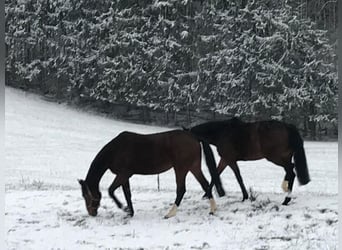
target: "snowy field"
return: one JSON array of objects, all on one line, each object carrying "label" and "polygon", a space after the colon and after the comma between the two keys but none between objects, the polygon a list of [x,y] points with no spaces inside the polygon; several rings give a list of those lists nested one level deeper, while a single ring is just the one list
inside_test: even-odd
[{"label": "snowy field", "polygon": [[[170,208],[176,195],[173,169],[160,175],[161,191],[157,191],[157,176],[134,176],[131,180],[132,195],[135,217],[127,219],[124,212],[118,209],[107,194],[107,189],[114,177],[110,172],[106,173],[101,182],[102,199],[98,217],[88,217],[77,179],[85,177],[92,159],[104,144],[124,130],[147,133],[169,130],[165,128],[131,124],[76,110],[66,106],[43,101],[40,97],[10,88],[6,88],[5,122],[6,128],[5,145],[6,165],[5,169],[6,191],[5,217],[8,249],[185,249],[337,249],[337,228],[338,210],[337,189],[338,183],[337,142],[304,142],[312,182],[305,186],[298,186],[297,180],[294,187],[294,197],[289,206],[281,206],[284,196],[280,187],[284,174],[283,169],[264,160],[245,162],[239,162],[241,173],[247,188],[251,187],[256,200],[241,202],[242,194],[231,170],[227,168],[221,176],[227,195],[221,198],[216,198],[218,209],[215,215],[209,216],[209,202],[201,199],[203,193],[199,185],[190,173],[187,177],[187,191],[176,216],[168,220],[162,219]],[[202,168],[209,180],[208,168],[203,163]],[[119,188],[116,193],[123,202],[123,193]]]}]

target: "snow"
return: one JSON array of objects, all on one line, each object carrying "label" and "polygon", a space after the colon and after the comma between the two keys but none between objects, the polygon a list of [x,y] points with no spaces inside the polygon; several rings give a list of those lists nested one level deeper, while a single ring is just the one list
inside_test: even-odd
[{"label": "snow", "polygon": [[153,5],[153,6],[157,8],[164,7],[172,7],[172,4],[170,2],[166,1],[155,1]]},{"label": "snow", "polygon": [[215,35],[201,35],[200,37],[203,42],[209,43],[215,41],[216,38],[217,40],[217,36]]},{"label": "snow", "polygon": [[288,30],[290,29],[289,26],[280,20],[278,21],[275,19],[271,19],[271,23],[277,27],[278,28],[284,30]]},{"label": "snow", "polygon": [[[125,213],[117,208],[107,194],[107,189],[114,176],[108,172],[104,175],[100,186],[103,196],[97,217],[88,217],[77,179],[85,177],[91,161],[104,144],[124,130],[128,130],[143,133],[151,133],[168,130],[169,128],[139,125],[110,119],[93,113],[76,110],[65,105],[47,102],[35,95],[6,87],[5,118],[6,133],[5,138],[5,177],[6,183],[5,224],[7,249],[337,249],[337,142],[304,142],[312,182],[305,186],[294,185],[294,198],[289,206],[281,206],[284,196],[280,187],[285,174],[282,169],[265,160],[245,162],[239,162],[241,174],[247,187],[251,187],[256,200],[241,202],[242,196],[237,182],[230,169],[225,170],[221,176],[227,195],[218,199],[215,193],[218,210],[213,217],[209,215],[209,201],[201,199],[203,191],[190,173],[187,178],[187,191],[175,217],[167,220],[162,218],[170,209],[175,197],[175,187],[174,174],[172,170],[160,175],[161,191],[157,191],[157,176],[133,176],[131,180],[132,196],[135,213],[134,218],[125,218]],[[121,188],[116,193],[123,202],[124,200]],[[206,167],[203,162],[203,171],[209,180],[209,175]]]},{"label": "snow", "polygon": [[189,32],[184,30],[184,31],[181,32],[180,35],[182,39],[184,39],[188,37],[189,36]]},{"label": "snow", "polygon": [[285,42],[284,38],[278,33],[277,32],[270,36],[264,37],[262,37],[257,35],[255,36],[256,40],[261,41],[259,42],[263,42],[263,43],[260,47],[259,49],[261,49],[261,47],[262,47],[267,43],[268,43],[280,40],[281,41]]}]

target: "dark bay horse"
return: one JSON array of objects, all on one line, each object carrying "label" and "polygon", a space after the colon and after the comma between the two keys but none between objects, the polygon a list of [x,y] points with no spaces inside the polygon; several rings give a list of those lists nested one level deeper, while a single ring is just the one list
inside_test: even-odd
[{"label": "dark bay horse", "polygon": [[[93,216],[97,216],[97,210],[100,205],[101,195],[99,188],[99,182],[106,171],[110,169],[116,176],[108,191],[110,196],[119,208],[123,206],[113,193],[120,186],[122,186],[127,205],[125,209],[129,216],[133,216],[134,212],[131,197],[129,179],[133,174],[149,175],[158,174],[166,171],[173,167],[175,172],[177,188],[177,194],[175,202],[172,208],[165,218],[169,218],[175,215],[185,192],[185,183],[186,175],[190,170],[202,187],[206,194],[210,198],[211,214],[216,208],[215,202],[212,197],[211,189],[208,182],[204,176],[201,169],[201,148],[199,140],[194,137],[191,133],[181,130],[174,130],[160,133],[144,135],[128,132],[123,132],[116,137],[103,147],[92,162],[85,180],[79,180],[82,190],[82,194],[85,200],[87,210],[89,215]],[[223,196],[224,192],[220,185],[214,157],[208,144],[203,143],[206,161],[212,177],[212,182],[216,185],[219,195]]]},{"label": "dark bay horse", "polygon": [[[219,174],[229,165],[234,172],[243,194],[243,200],[248,199],[248,194],[241,176],[237,161],[257,160],[264,158],[284,168],[286,174],[282,186],[283,190],[288,193],[282,205],[287,205],[291,199],[291,194],[295,177],[294,168],[295,168],[299,183],[303,185],[307,184],[310,180],[302,138],[295,126],[278,121],[272,120],[247,123],[235,118],[228,120],[209,122],[201,124],[185,130],[189,130],[198,138],[216,146],[218,153],[221,158],[217,168]],[[292,156],[294,160],[292,164]]]}]

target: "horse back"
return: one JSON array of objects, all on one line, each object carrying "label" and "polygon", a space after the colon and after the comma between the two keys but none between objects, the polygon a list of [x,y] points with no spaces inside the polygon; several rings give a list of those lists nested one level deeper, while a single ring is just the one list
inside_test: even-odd
[{"label": "horse back", "polygon": [[258,135],[259,133],[260,146],[263,154],[267,156],[277,155],[290,153],[289,136],[288,124],[278,121],[272,120],[270,121],[265,121],[259,122]]},{"label": "horse back", "polygon": [[165,145],[168,152],[173,165],[174,166],[186,167],[187,166],[191,167],[192,165],[201,161],[201,147],[199,142],[190,132],[181,130],[173,130],[175,131],[165,132],[165,136],[167,139],[166,145]]},{"label": "horse back", "polygon": [[113,164],[111,164],[111,170],[115,173],[119,171],[129,171],[133,174],[156,174],[166,171],[172,167],[183,165],[190,165],[198,158],[200,158],[200,146],[198,141],[194,138],[188,132],[180,130],[175,130],[171,131],[152,134],[140,134],[129,132],[122,132],[113,142],[112,148],[113,156]]},{"label": "horse back", "polygon": [[252,122],[242,122],[236,123],[227,127],[220,140],[218,150],[220,155],[233,161],[240,160],[256,160],[266,158],[270,155],[275,154],[278,152],[287,152],[289,147],[288,142],[288,133],[287,124],[273,120],[268,121]]},{"label": "horse back", "polygon": [[219,154],[229,161],[246,160],[254,160],[262,158],[261,148],[260,141],[260,136],[258,132],[258,124],[254,123],[248,123],[240,121],[239,122],[233,123],[226,127],[224,132],[223,132],[218,144],[218,148]]}]

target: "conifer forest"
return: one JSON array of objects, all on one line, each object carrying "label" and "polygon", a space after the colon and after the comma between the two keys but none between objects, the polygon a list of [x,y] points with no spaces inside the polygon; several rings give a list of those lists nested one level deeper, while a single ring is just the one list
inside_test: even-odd
[{"label": "conifer forest", "polygon": [[307,140],[323,140],[337,138],[338,123],[337,116],[338,83],[337,78],[337,0],[233,0],[163,0],[5,0],[6,85],[42,94],[46,99],[94,109],[116,118],[138,122],[171,126],[189,126],[202,121],[238,117],[246,121],[275,119],[295,124]]}]

